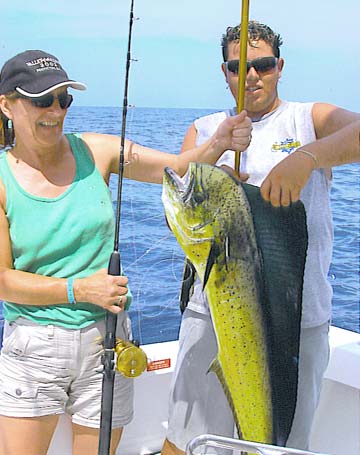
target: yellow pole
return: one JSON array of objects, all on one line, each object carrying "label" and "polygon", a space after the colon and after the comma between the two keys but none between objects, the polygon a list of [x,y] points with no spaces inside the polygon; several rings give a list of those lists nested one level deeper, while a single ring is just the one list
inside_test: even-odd
[{"label": "yellow pole", "polygon": [[[239,113],[244,109],[245,87],[247,72],[246,64],[247,60],[248,30],[249,14],[249,0],[242,0],[241,22],[240,41],[239,67],[238,82],[238,90],[237,109],[237,113]],[[235,155],[235,170],[239,176],[240,174],[240,152],[236,150]]]}]

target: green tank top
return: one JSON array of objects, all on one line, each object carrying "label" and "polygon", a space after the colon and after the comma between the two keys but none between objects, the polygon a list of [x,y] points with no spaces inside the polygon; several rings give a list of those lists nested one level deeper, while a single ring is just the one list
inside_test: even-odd
[{"label": "green tank top", "polygon": [[[0,176],[6,188],[6,211],[9,224],[13,259],[15,269],[42,275],[65,278],[71,277],[78,278],[87,276],[102,268],[106,268],[113,248],[114,230],[114,214],[110,192],[90,155],[87,147],[79,135],[69,134],[67,136],[76,161],[76,173],[73,183],[64,193],[55,198],[45,198],[29,194],[17,182],[7,162],[6,153],[0,154]],[[85,327],[105,317],[105,311],[99,306],[83,302],[74,305],[66,304],[43,306],[23,305],[4,301],[4,315],[6,320],[10,322],[21,316],[43,325],[52,324],[75,329]],[[130,304],[131,294],[126,303]]]}]

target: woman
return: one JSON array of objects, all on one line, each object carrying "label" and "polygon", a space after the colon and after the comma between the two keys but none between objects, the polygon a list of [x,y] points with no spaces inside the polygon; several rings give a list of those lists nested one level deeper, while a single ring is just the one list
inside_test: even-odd
[{"label": "woman", "polygon": [[[102,372],[101,363],[106,310],[118,314],[117,337],[128,339],[128,323],[125,308],[128,278],[108,275],[106,268],[112,250],[114,233],[114,214],[108,187],[110,173],[118,173],[120,137],[91,133],[63,135],[63,122],[73,97],[66,92],[69,87],[81,90],[86,88],[83,84],[69,79],[56,57],[42,51],[25,51],[6,62],[1,70],[0,89],[0,109],[11,122],[16,136],[15,145],[0,156],[0,299],[4,300],[5,325],[3,346],[0,359],[0,455],[46,455],[60,413],[71,414],[73,429],[73,455],[97,454],[100,416]],[[225,149],[245,150],[249,141],[251,123],[244,112],[235,118],[227,119],[205,145],[181,155],[167,154],[126,141],[124,155],[126,165],[124,177],[161,184],[164,166],[170,166],[183,175],[190,161],[205,161],[214,164]],[[123,428],[132,418],[133,382],[116,373],[111,454],[115,453]]]}]

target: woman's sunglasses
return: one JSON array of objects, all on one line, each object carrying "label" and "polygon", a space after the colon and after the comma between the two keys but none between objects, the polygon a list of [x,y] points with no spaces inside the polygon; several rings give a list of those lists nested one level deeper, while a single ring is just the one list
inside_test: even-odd
[{"label": "woman's sunglasses", "polygon": [[68,109],[73,101],[73,95],[63,92],[56,96],[51,93],[47,94],[43,96],[34,98],[19,94],[17,94],[17,97],[30,101],[33,106],[41,108],[46,108],[50,107],[54,103],[55,99],[57,99],[62,110],[63,109]]},{"label": "woman's sunglasses", "polygon": [[[253,67],[257,73],[262,74],[274,69],[277,63],[277,58],[272,56],[270,57],[263,57],[248,61],[247,62],[247,73]],[[239,72],[239,60],[231,60],[226,62],[227,70],[237,75]]]}]

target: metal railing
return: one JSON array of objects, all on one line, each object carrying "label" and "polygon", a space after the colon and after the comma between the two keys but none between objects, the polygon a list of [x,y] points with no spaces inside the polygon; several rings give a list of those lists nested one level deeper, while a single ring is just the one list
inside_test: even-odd
[{"label": "metal railing", "polygon": [[[233,450],[236,450],[240,452],[248,452],[252,454],[255,453],[262,455],[327,455],[324,454],[276,446],[251,442],[230,438],[208,434],[203,434],[191,440],[188,444],[186,450],[186,455],[195,455],[195,450],[201,446]],[[201,451],[197,451],[196,454],[202,453]]]}]

